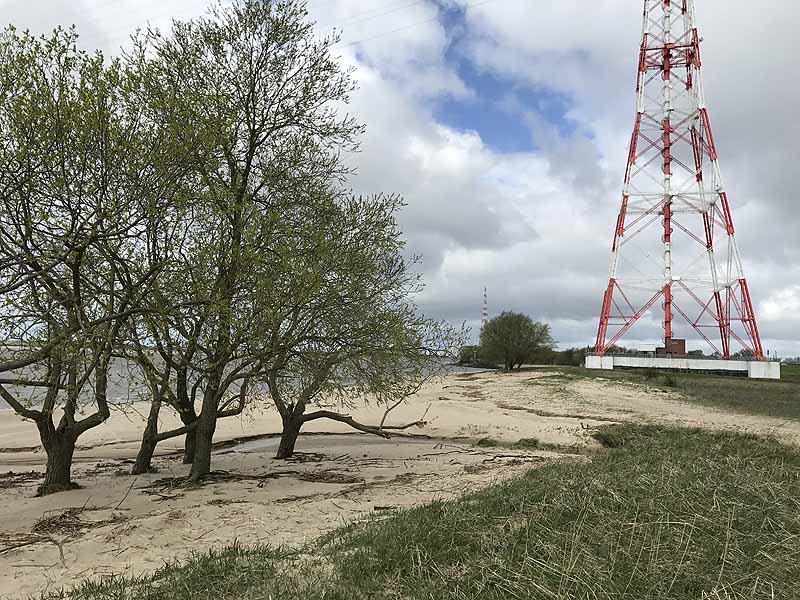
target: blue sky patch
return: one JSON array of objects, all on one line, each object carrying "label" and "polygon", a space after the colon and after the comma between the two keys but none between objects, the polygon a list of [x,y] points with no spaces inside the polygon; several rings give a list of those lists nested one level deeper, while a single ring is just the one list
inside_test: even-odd
[{"label": "blue sky patch", "polygon": [[537,139],[525,115],[532,113],[543,119],[556,130],[561,137],[570,137],[576,133],[577,125],[567,117],[571,104],[568,96],[543,87],[535,87],[506,76],[502,76],[477,66],[469,57],[465,49],[465,26],[463,11],[439,4],[441,20],[451,40],[444,56],[447,64],[454,69],[465,84],[474,93],[472,98],[439,97],[433,103],[433,112],[436,119],[447,126],[463,131],[476,131],[485,143],[495,151],[506,153],[533,151],[537,149]]}]

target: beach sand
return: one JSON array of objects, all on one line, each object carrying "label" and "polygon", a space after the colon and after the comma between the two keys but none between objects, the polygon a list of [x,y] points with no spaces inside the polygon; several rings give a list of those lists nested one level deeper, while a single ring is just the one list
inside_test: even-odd
[{"label": "beach sand", "polygon": [[[160,444],[155,462],[160,472],[135,477],[128,474],[141,434],[144,418],[135,411],[115,412],[109,421],[80,438],[72,476],[83,488],[42,498],[33,497],[45,462],[33,424],[3,410],[0,417],[0,597],[15,599],[114,573],[152,572],[166,561],[234,543],[303,544],[340,525],[353,520],[436,499],[452,498],[557,460],[589,460],[574,449],[595,444],[590,429],[603,423],[627,421],[665,423],[772,434],[789,443],[800,443],[800,423],[716,411],[685,402],[678,394],[658,392],[640,385],[594,379],[552,377],[553,371],[506,374],[490,373],[452,375],[425,388],[390,416],[390,425],[416,421],[427,411],[425,427],[408,430],[410,435],[387,440],[354,432],[342,423],[312,421],[297,442],[298,456],[292,461],[274,461],[280,421],[276,413],[263,408],[219,423],[216,442],[240,440],[215,450],[212,467],[219,474],[217,479],[194,489],[183,489],[167,479],[184,476],[189,469],[179,461],[180,439]],[[474,441],[483,437],[512,442],[528,437],[557,446],[550,451],[528,451],[474,447]],[[351,413],[360,422],[377,423],[383,413],[378,407],[366,407]],[[177,419],[165,409],[162,429],[177,425]],[[76,509],[59,521],[40,522],[41,518],[61,515],[69,508]],[[9,550],[15,543],[36,542]]]}]

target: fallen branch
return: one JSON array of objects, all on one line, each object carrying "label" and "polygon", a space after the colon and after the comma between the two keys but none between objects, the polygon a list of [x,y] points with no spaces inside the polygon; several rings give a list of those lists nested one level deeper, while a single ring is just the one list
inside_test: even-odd
[{"label": "fallen branch", "polygon": [[303,423],[326,418],[335,421],[344,423],[357,430],[362,432],[379,436],[389,440],[392,436],[385,431],[381,430],[380,426],[372,426],[363,424],[356,421],[349,415],[345,415],[331,411],[317,411],[303,416]]},{"label": "fallen branch", "polygon": [[391,426],[387,426],[383,424],[389,411],[397,407],[397,404],[387,410],[381,423],[378,426],[363,424],[357,421],[349,415],[342,414],[331,411],[322,410],[307,414],[303,416],[303,423],[315,420],[322,419],[328,419],[344,423],[355,429],[364,433],[375,435],[388,439],[392,438],[390,431],[403,431],[414,427],[423,428],[429,423],[424,419],[430,408],[430,404],[420,420],[402,425]]},{"label": "fallen branch", "polygon": [[525,462],[541,462],[547,460],[545,457],[534,455],[501,454],[495,454],[490,458],[484,459],[483,463],[492,462],[499,458],[501,459],[506,458],[519,460]]}]

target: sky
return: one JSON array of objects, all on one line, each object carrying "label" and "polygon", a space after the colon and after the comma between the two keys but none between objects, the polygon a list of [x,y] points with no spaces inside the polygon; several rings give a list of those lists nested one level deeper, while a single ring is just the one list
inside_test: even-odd
[{"label": "sky", "polygon": [[[561,347],[593,344],[603,292],[607,283],[610,252],[635,109],[634,89],[641,32],[641,0],[308,0],[320,34],[342,31],[336,51],[344,65],[352,66],[359,85],[348,110],[368,126],[359,154],[348,157],[356,171],[350,182],[354,193],[398,193],[408,202],[400,218],[410,253],[420,255],[427,288],[416,300],[426,314],[479,329],[483,288],[488,287],[490,315],[513,309],[550,323]],[[796,76],[800,8],[787,0],[696,0],[703,52],[706,97],[737,230],[737,236],[765,347],[782,356],[800,355],[800,220],[795,185],[798,158],[800,82]],[[0,12],[6,22],[41,33],[59,24],[76,24],[84,46],[117,54],[133,29],[149,24],[167,30],[172,19],[185,19],[204,14],[207,4],[200,0],[0,0]],[[643,322],[624,342],[656,341],[661,331],[656,322]],[[676,335],[692,336],[680,323]]]}]

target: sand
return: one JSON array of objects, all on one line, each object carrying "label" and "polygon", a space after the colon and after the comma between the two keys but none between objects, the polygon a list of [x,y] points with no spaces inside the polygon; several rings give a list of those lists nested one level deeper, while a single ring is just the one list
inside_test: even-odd
[{"label": "sand", "polygon": [[[789,443],[800,443],[800,423],[716,411],[686,403],[679,395],[649,389],[644,386],[597,379],[562,379],[544,371],[514,374],[488,373],[450,376],[425,388],[391,416],[390,423],[416,422],[427,409],[427,427],[408,431],[416,437],[398,437],[388,440],[353,432],[344,424],[321,421],[311,422],[298,442],[299,455],[292,461],[274,461],[279,421],[275,413],[265,409],[219,423],[216,441],[247,439],[215,451],[212,468],[227,473],[227,478],[186,491],[163,480],[187,474],[187,467],[179,463],[179,441],[160,445],[155,463],[160,472],[136,477],[127,474],[138,447],[143,418],[134,411],[116,412],[106,424],[82,436],[72,477],[84,488],[43,498],[33,498],[44,462],[33,425],[8,412],[0,412],[0,473],[15,472],[18,476],[0,478],[0,597],[14,599],[113,573],[140,573],[154,570],[166,561],[238,542],[300,545],[352,520],[432,500],[451,498],[557,460],[588,460],[573,448],[593,444],[591,428],[604,423],[628,421],[666,423],[773,434]],[[474,440],[488,437],[509,442],[529,437],[562,447],[551,451],[514,451],[474,447]],[[362,422],[378,422],[382,412],[373,406],[352,412]],[[43,527],[36,523],[44,516],[57,516],[74,507],[73,519]],[[10,540],[33,541],[32,529],[39,533],[36,543],[3,552]],[[177,424],[174,416],[166,416],[162,429]]]}]

